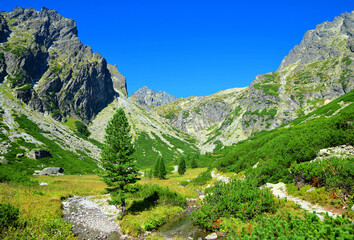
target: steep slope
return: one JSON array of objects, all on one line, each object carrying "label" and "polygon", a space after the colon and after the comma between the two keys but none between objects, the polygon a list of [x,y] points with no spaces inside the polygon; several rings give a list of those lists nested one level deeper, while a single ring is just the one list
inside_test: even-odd
[{"label": "steep slope", "polygon": [[158,106],[166,104],[172,102],[177,99],[175,97],[163,91],[159,91],[155,92],[154,90],[147,88],[149,87],[144,86],[131,94],[130,99],[143,106],[147,105],[148,106]]},{"label": "steep slope", "polygon": [[[93,141],[91,142],[80,137],[68,127],[56,121],[49,116],[35,111],[12,95],[12,90],[4,86],[0,85],[0,170],[0,181],[4,181],[1,178],[12,177],[17,172],[23,174],[31,174],[36,170],[41,170],[47,167],[60,167],[64,168],[64,174],[77,174],[94,173],[97,169],[97,161],[100,151]],[[40,157],[34,157],[33,152],[39,149],[51,152]]]},{"label": "steep slope", "polygon": [[106,61],[99,53],[93,53],[90,47],[82,44],[79,39],[76,24],[73,20],[63,17],[55,11],[44,8],[39,11],[17,7],[11,12],[0,12],[0,34],[1,38],[0,49],[0,80],[15,90],[15,95],[37,111],[45,113],[51,113],[56,119],[61,120],[65,117],[78,118],[86,122],[94,118],[96,114],[113,101],[116,95],[112,82],[111,74],[107,67]]},{"label": "steep slope", "polygon": [[[171,124],[178,129],[192,134],[201,141],[203,150],[210,151],[217,145],[231,145],[252,135],[261,130],[273,129],[296,118],[308,113],[353,89],[354,81],[354,55],[353,51],[354,11],[335,18],[333,22],[326,22],[319,25],[313,30],[308,31],[299,45],[294,47],[282,62],[277,72],[260,75],[256,77],[249,87],[237,92],[229,90],[235,94],[227,94],[227,91],[201,98],[187,98],[156,108],[156,112],[165,118]],[[193,106],[189,111],[185,110],[184,106]],[[214,109],[210,111],[204,110],[200,113],[200,109]],[[192,124],[196,122],[204,124]],[[219,94],[220,99],[216,98]]]},{"label": "steep slope", "polygon": [[99,113],[89,126],[91,137],[99,141],[103,142],[104,140],[105,129],[109,120],[119,107],[123,108],[128,119],[136,148],[135,156],[139,167],[150,167],[154,165],[159,155],[164,158],[168,165],[175,164],[180,157],[189,155],[199,153],[199,149],[195,146],[196,140],[191,137],[187,134],[174,128],[162,120],[160,116],[152,112],[148,112],[139,105],[129,99],[123,97],[119,97],[113,102]]}]

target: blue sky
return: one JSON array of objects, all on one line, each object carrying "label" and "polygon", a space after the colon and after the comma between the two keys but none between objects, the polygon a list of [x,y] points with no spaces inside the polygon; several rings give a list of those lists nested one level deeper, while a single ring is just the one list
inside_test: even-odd
[{"label": "blue sky", "polygon": [[163,90],[177,97],[204,96],[230,88],[248,86],[258,74],[271,72],[277,69],[281,61],[295,45],[299,44],[306,31],[327,20],[331,21],[343,12],[354,10],[354,1],[324,1],[303,0],[293,1],[219,1],[149,0],[102,1],[50,0],[0,0],[0,10],[10,11],[16,6],[30,7],[40,10],[43,6],[57,10],[61,15],[76,20],[81,41],[86,45],[90,45],[94,52],[98,52],[112,64],[117,64],[119,70],[127,79],[129,94],[145,85],[155,90]]}]

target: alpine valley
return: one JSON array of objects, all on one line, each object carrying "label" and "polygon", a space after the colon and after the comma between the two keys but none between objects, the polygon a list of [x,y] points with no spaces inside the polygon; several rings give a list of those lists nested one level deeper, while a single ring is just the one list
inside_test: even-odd
[{"label": "alpine valley", "polygon": [[[93,176],[99,172],[100,153],[104,140],[106,126],[118,108],[122,108],[128,118],[135,148],[134,158],[139,169],[147,175],[153,169],[158,158],[164,158],[168,173],[172,171],[182,158],[187,159],[187,166],[197,158],[198,168],[184,179],[178,179],[179,188],[188,189],[181,195],[191,199],[212,185],[219,186],[215,179],[221,176],[231,181],[231,177],[258,176],[255,169],[259,169],[260,183],[295,182],[299,188],[312,185],[312,174],[308,180],[304,170],[298,170],[302,162],[308,163],[330,148],[332,156],[340,145],[347,149],[341,155],[347,159],[350,171],[346,177],[350,180],[349,187],[343,187],[337,208],[349,207],[349,216],[353,202],[353,146],[354,54],[354,11],[341,14],[331,22],[325,22],[306,32],[300,44],[295,46],[282,61],[277,71],[258,75],[248,87],[227,89],[208,96],[198,97],[176,98],[165,92],[143,87],[128,97],[127,80],[118,70],[119,66],[107,62],[105,58],[80,42],[75,21],[61,16],[54,10],[43,8],[39,11],[17,7],[13,11],[0,13],[0,183],[21,183],[16,191],[36,196],[46,195],[56,209],[61,206],[60,197],[68,198],[74,195],[89,195],[102,194],[102,190],[82,192],[74,190],[69,194],[57,189],[57,195],[53,196],[48,192],[25,187],[34,174],[41,175],[46,171],[68,175],[78,175]],[[208,213],[198,200],[197,206],[203,212],[193,216],[195,224],[224,237],[241,234],[241,229],[233,232],[234,226],[248,226],[247,220],[252,218],[220,216],[206,220]],[[67,239],[72,235],[59,237],[57,230],[72,233],[71,226],[48,221],[46,226],[52,235],[42,236],[39,229],[33,230],[39,239]],[[120,223],[123,230],[131,236],[148,236],[151,229],[157,229],[161,225],[133,230],[125,225],[136,220],[133,213]],[[287,151],[278,150],[287,138],[292,139],[309,133],[300,133],[301,129],[312,129],[314,138],[308,142],[304,140],[293,148],[287,145]],[[195,178],[204,171],[212,176],[203,183],[192,185]],[[331,131],[326,139],[319,125],[331,129],[340,129],[340,135]],[[44,178],[40,180],[54,184],[64,179]],[[11,188],[2,184],[1,195],[9,194]],[[0,214],[0,235],[7,239],[15,236],[1,233],[3,227]],[[289,203],[277,200],[286,209]],[[208,195],[206,202],[211,201],[213,194]],[[24,240],[28,233],[20,232]],[[20,208],[20,216],[27,211]],[[185,210],[175,210],[174,215]],[[274,145],[266,146],[276,139]],[[6,202],[0,195],[0,202]],[[156,185],[155,192],[161,191]],[[98,181],[94,177],[88,181]],[[197,204],[193,199],[189,204]],[[302,149],[311,149],[309,153]],[[274,160],[277,153],[280,157]],[[259,149],[255,153],[251,149]],[[84,240],[85,235],[79,235]]]}]

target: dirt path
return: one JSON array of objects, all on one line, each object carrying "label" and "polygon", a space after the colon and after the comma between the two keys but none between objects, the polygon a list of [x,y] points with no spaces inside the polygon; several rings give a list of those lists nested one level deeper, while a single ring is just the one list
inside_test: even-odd
[{"label": "dirt path", "polygon": [[121,235],[119,226],[117,221],[114,220],[117,213],[118,212],[110,207],[116,208],[114,206],[110,206],[106,203],[107,197],[101,196],[97,199],[93,197],[82,197],[76,196],[71,198],[70,198],[65,202],[63,202],[63,218],[71,223],[73,227],[73,232],[81,239],[87,239],[85,240],[94,239],[108,239],[112,240],[116,239],[120,239]]},{"label": "dirt path", "polygon": [[271,190],[275,196],[277,196],[282,199],[286,198],[298,204],[304,209],[311,212],[315,212],[322,221],[325,218],[319,213],[328,213],[329,216],[333,216],[334,217],[341,216],[331,211],[326,211],[323,207],[316,205],[313,204],[309,202],[293,196],[287,194],[286,190],[286,186],[284,183],[280,183],[276,184],[267,183],[265,187],[271,188]]}]

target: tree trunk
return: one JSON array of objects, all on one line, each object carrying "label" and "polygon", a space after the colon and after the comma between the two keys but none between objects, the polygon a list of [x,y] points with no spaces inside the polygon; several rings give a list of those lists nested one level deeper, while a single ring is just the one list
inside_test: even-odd
[{"label": "tree trunk", "polygon": [[125,214],[126,210],[126,204],[125,199],[122,199],[121,201],[121,205],[122,209],[121,216],[123,216]]}]

